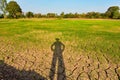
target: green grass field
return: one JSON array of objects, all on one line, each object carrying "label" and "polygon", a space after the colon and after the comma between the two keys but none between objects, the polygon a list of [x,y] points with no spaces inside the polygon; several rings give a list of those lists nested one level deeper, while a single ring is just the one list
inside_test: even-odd
[{"label": "green grass field", "polygon": [[[8,20],[10,19],[1,19],[0,22],[0,59],[5,61],[6,63],[11,65],[14,66],[19,69],[23,69],[23,67],[16,64],[13,64],[14,60],[17,63],[16,59],[17,61],[16,55],[22,55],[20,56],[26,55],[33,53],[37,54],[34,56],[39,56],[39,58],[43,58],[44,59],[43,64],[44,62],[44,61],[51,60],[47,62],[51,63],[52,53],[50,49],[51,44],[55,41],[55,38],[60,38],[60,40],[64,43],[65,47],[64,56],[67,72],[66,70],[67,76],[70,72],[68,67],[67,69],[67,66],[70,67],[69,65],[74,63],[79,55],[89,55],[94,60],[96,59],[96,55],[98,56],[100,61],[104,64],[105,60],[104,62],[103,55],[106,60],[109,60],[110,64],[116,64],[120,65],[120,21],[118,20],[88,20],[84,19],[84,20],[64,19],[17,19],[19,20],[14,19]],[[46,71],[46,73],[42,73],[36,70],[36,72],[37,72],[44,75],[45,76],[47,76],[49,71]],[[67,62],[69,58],[72,58],[72,62],[69,64],[67,64]],[[29,64],[25,69],[28,70],[28,69]],[[33,60],[33,57],[31,57],[29,58]],[[101,80],[106,80],[102,78],[101,78]],[[9,58],[10,58],[10,60],[6,60]],[[70,77],[73,78],[73,76]],[[46,56],[47,58],[44,57]],[[20,61],[19,59],[18,62]],[[35,69],[37,68],[32,68]]]}]

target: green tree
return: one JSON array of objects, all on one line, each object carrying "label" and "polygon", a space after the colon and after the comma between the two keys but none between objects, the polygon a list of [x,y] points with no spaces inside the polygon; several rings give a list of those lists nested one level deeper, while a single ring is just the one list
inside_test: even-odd
[{"label": "green tree", "polygon": [[74,14],[74,18],[80,18],[80,14],[76,13]]},{"label": "green tree", "polygon": [[30,12],[30,11],[26,13],[26,17],[29,18],[33,18],[34,16],[33,12]]},{"label": "green tree", "polygon": [[119,15],[118,19],[120,19],[120,12]]},{"label": "green tree", "polygon": [[86,18],[86,14],[84,13],[78,15],[80,16],[78,17],[82,18]]},{"label": "green tree", "polygon": [[47,18],[47,14],[41,14],[41,18]]},{"label": "green tree", "polygon": [[10,1],[6,7],[6,9],[9,13],[10,16],[14,18],[18,18],[21,14],[22,16],[22,10],[18,4],[16,4],[18,3],[14,1]]},{"label": "green tree", "polygon": [[0,18],[4,18],[4,15],[0,13]]},{"label": "green tree", "polygon": [[50,18],[55,18],[57,15],[58,14],[52,13],[47,13],[47,17]]},{"label": "green tree", "polygon": [[0,0],[0,11],[2,11],[4,16],[5,19],[6,17],[7,10],[6,12],[7,1],[5,0]]},{"label": "green tree", "polygon": [[105,15],[109,18],[117,19],[119,16],[119,7],[117,6],[111,6],[113,7],[109,7],[105,14],[107,14]]},{"label": "green tree", "polygon": [[61,19],[62,18],[64,17],[64,13],[63,11],[60,15]]},{"label": "green tree", "polygon": [[33,17],[37,18],[41,18],[42,17],[41,13],[38,13],[33,15],[35,16]]},{"label": "green tree", "polygon": [[74,18],[74,14],[72,13],[68,13],[64,15],[64,18]]},{"label": "green tree", "polygon": [[101,18],[101,13],[97,12],[89,12],[86,14],[86,18]]}]

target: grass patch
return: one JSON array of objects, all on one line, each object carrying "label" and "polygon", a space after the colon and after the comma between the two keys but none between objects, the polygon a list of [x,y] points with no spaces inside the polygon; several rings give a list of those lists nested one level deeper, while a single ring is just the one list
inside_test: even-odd
[{"label": "grass patch", "polygon": [[[78,53],[82,50],[86,52],[91,52],[93,51],[99,54],[103,53],[114,57],[115,59],[117,55],[117,60],[120,56],[120,21],[116,20],[62,20],[54,19],[50,20],[44,19],[43,20],[37,19],[33,20],[35,19],[27,20],[29,19],[12,20],[6,19],[8,20],[0,20],[0,41],[4,40],[4,44],[6,44],[9,39],[11,43],[11,39],[14,44],[14,46],[18,46],[18,48],[20,44],[26,44],[26,46],[37,46],[42,47],[46,49],[50,49],[50,45],[55,41],[53,40],[57,37],[60,38],[63,43],[65,43],[66,47],[66,49],[68,49],[72,46],[73,52],[78,52]],[[71,54],[73,54],[72,52]],[[30,44],[32,45],[29,45]]]}]

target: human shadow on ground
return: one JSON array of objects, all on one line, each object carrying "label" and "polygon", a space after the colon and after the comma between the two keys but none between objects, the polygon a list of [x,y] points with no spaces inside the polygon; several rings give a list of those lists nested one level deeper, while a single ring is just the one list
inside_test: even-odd
[{"label": "human shadow on ground", "polygon": [[[64,51],[65,47],[65,45],[58,39],[60,38],[56,38],[56,42],[55,42],[51,45],[51,49],[53,52],[53,56],[50,70],[49,75],[50,80],[55,80],[55,74],[56,76],[56,80],[66,80],[66,77],[65,66],[62,53]],[[57,64],[58,62],[58,66]],[[57,69],[57,70],[56,71],[56,69]]]},{"label": "human shadow on ground", "polygon": [[48,80],[46,78],[40,75],[34,71],[33,71],[19,70],[3,62],[5,61],[1,60],[0,61],[0,80]]}]

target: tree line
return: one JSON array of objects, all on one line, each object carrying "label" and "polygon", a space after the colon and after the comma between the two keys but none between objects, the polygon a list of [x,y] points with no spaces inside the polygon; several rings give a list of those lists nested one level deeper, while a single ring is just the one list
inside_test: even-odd
[{"label": "tree line", "polygon": [[21,8],[17,2],[15,1],[11,1],[7,3],[7,1],[5,0],[0,0],[0,11],[3,13],[0,13],[0,18],[88,18],[93,19],[91,18],[96,19],[120,19],[120,14],[119,10],[120,10],[119,6],[113,6],[109,7],[105,13],[95,12],[79,13],[67,13],[61,12],[61,14],[53,13],[42,14],[40,13],[34,13],[30,11],[25,13],[23,13]]}]

